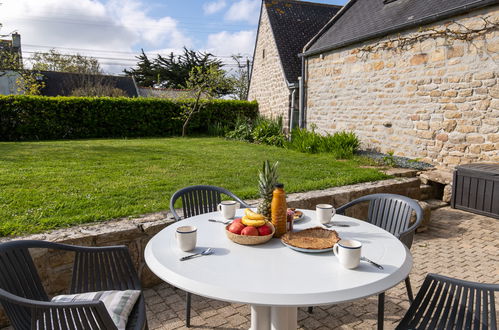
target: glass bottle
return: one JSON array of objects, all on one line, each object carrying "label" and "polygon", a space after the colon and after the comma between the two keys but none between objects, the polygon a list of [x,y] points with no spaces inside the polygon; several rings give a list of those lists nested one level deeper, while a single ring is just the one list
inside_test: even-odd
[{"label": "glass bottle", "polygon": [[286,197],[283,184],[277,183],[273,192],[273,196],[271,204],[271,217],[272,223],[275,228],[275,232],[274,237],[280,237],[286,233],[287,229],[287,210]]}]

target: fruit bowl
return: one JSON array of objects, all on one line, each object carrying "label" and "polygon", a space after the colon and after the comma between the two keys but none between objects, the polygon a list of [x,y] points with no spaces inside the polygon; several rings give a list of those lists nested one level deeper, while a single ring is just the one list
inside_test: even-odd
[{"label": "fruit bowl", "polygon": [[272,233],[268,235],[262,236],[254,236],[240,235],[233,233],[228,230],[228,228],[230,224],[225,227],[225,231],[228,238],[234,242],[238,244],[245,245],[255,245],[262,244],[270,240],[273,236],[275,232],[275,227],[269,222],[268,221],[266,225],[267,225],[272,229]]}]

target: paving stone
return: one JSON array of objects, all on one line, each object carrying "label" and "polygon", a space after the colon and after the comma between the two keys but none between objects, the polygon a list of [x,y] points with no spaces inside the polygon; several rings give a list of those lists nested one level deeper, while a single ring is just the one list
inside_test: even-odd
[{"label": "paving stone", "polygon": [[[417,292],[428,272],[480,282],[499,283],[499,259],[497,251],[499,250],[499,222],[495,219],[445,207],[433,210],[431,222],[426,232],[417,234],[411,251],[414,259],[414,265],[410,275],[413,291]],[[377,297],[370,297],[352,302],[336,305],[314,307],[314,313],[308,314],[307,307],[299,308],[298,313],[299,329],[307,330],[342,329],[374,329],[377,324]],[[243,304],[231,304],[193,295],[191,323],[195,329],[248,329],[250,325],[250,307]],[[149,325],[150,329],[185,329],[184,310],[185,293],[164,283],[145,291]],[[384,328],[389,330],[395,328],[409,306],[405,285],[403,282],[386,292]]]}]

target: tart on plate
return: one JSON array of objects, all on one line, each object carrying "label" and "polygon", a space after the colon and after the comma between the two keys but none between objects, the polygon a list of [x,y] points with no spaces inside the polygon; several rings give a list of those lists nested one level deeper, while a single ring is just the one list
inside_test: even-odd
[{"label": "tart on plate", "polygon": [[282,236],[281,240],[286,244],[292,246],[303,249],[320,250],[329,249],[333,247],[340,239],[338,233],[334,230],[330,230],[320,227],[315,227],[296,232],[288,232]]}]

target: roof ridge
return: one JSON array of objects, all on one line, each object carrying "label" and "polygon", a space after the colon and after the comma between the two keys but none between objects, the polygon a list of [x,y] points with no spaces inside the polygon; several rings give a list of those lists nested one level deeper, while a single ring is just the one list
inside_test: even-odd
[{"label": "roof ridge", "polygon": [[340,5],[329,4],[313,2],[309,1],[293,0],[264,0],[265,3],[277,1],[278,2],[289,2],[302,5],[309,5],[327,7],[336,8],[340,8],[344,7]]}]

